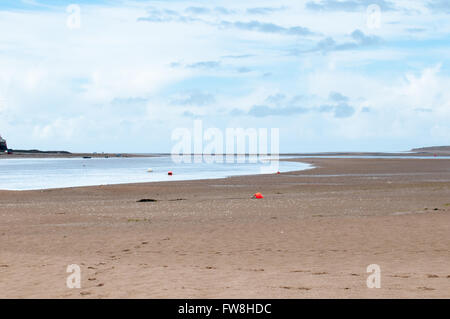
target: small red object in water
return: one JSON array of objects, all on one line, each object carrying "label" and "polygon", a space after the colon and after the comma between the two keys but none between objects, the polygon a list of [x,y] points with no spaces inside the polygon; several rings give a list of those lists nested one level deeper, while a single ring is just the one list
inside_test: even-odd
[{"label": "small red object in water", "polygon": [[172,170],[171,172],[170,170],[168,173],[169,176],[172,176],[173,174]]},{"label": "small red object in water", "polygon": [[263,199],[264,198],[262,194],[260,193],[255,193],[253,196],[253,198],[258,199]]}]

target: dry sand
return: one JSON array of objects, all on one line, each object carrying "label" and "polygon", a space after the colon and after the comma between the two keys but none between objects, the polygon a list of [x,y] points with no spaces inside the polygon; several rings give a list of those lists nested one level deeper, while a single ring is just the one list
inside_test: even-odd
[{"label": "dry sand", "polygon": [[[0,298],[259,298],[450,298],[450,159],[309,159],[301,161],[315,164],[317,168],[312,170],[274,175],[239,177],[215,180],[172,182],[18,192],[0,191]],[[66,288],[66,267],[70,264],[80,264],[82,273],[82,289]],[[366,287],[366,266],[377,263],[381,268],[381,289],[371,289]],[[260,200],[250,199],[254,192],[262,192],[266,198]],[[143,198],[159,200],[157,202],[137,203]]]}]

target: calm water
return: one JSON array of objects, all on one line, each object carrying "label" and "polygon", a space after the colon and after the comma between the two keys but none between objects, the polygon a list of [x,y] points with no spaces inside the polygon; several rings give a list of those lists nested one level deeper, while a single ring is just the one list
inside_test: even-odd
[{"label": "calm water", "polygon": [[[245,158],[245,163],[201,163],[174,163],[170,157],[154,157],[150,158],[99,158],[85,159],[81,158],[59,159],[0,159],[0,190],[27,190],[99,185],[164,181],[221,178],[230,176],[247,175],[274,172],[269,164],[259,162],[255,163],[249,163],[249,157]],[[310,168],[310,164],[280,161],[277,170],[284,172],[302,170]],[[174,176],[167,176],[168,171],[173,171]],[[154,172],[146,172],[150,167]]]}]

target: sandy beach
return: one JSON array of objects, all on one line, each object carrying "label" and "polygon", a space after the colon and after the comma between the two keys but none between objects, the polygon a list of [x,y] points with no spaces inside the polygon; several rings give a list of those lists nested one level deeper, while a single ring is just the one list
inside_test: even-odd
[{"label": "sandy beach", "polygon": [[[450,159],[301,159],[317,167],[310,170],[272,175],[245,176],[214,180],[151,183],[18,192],[0,191],[0,298],[450,298]],[[81,265],[82,289],[66,288],[67,268],[70,264]],[[381,288],[368,289],[366,267],[377,263],[381,269]],[[250,198],[256,192],[261,192],[266,198],[258,200]],[[155,199],[155,202],[137,202],[142,199]]]}]

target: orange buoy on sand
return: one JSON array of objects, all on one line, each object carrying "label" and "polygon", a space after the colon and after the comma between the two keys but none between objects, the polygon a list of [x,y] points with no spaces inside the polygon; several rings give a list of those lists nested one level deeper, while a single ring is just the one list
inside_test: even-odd
[{"label": "orange buoy on sand", "polygon": [[169,176],[172,176],[173,174],[172,170],[171,172],[170,170],[168,173]]},{"label": "orange buoy on sand", "polygon": [[260,193],[255,193],[253,196],[253,198],[258,199],[262,199],[265,197]]}]

